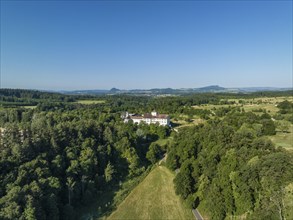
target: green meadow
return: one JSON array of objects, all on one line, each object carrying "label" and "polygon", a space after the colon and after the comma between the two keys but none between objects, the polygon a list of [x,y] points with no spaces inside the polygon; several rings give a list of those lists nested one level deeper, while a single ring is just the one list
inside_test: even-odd
[{"label": "green meadow", "polygon": [[129,195],[107,219],[109,220],[120,219],[135,219],[139,220],[154,219],[195,219],[190,209],[186,208],[180,198],[175,194],[173,182],[174,174],[164,166],[158,166],[132,191]]},{"label": "green meadow", "polygon": [[78,100],[77,103],[86,105],[95,104],[100,104],[105,103],[105,100]]}]

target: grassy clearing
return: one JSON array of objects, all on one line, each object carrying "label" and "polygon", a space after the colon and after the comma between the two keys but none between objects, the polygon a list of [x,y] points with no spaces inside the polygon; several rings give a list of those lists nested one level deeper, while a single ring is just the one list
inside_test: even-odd
[{"label": "grassy clearing", "polygon": [[269,137],[272,141],[278,147],[283,147],[288,150],[292,150],[293,152],[293,127],[292,123],[289,130],[290,131],[286,133],[279,131],[277,131],[276,135],[270,136]]},{"label": "grassy clearing", "polygon": [[197,125],[202,124],[206,121],[205,120],[200,118],[194,118],[196,119],[191,119],[191,122],[182,122],[181,121],[180,126],[177,127],[177,129],[188,126],[193,126]]},{"label": "grassy clearing", "polygon": [[24,108],[29,109],[34,109],[38,106],[23,106]]},{"label": "grassy clearing", "polygon": [[152,219],[194,219],[191,210],[183,206],[182,202],[179,197],[175,194],[173,182],[174,174],[165,167],[163,166],[159,166],[153,170],[129,195],[120,205],[117,209],[108,219]]},{"label": "grassy clearing", "polygon": [[173,138],[173,137],[170,136],[170,137],[164,139],[160,139],[154,142],[156,143],[162,147],[167,145],[168,143],[172,142]]},{"label": "grassy clearing", "polygon": [[94,104],[100,104],[105,103],[105,100],[78,100],[76,103],[87,105]]},{"label": "grassy clearing", "polygon": [[[251,111],[257,110],[260,109],[264,109],[268,112],[272,114],[276,114],[279,110],[274,104],[265,104],[261,103],[263,104],[254,104],[244,105],[243,107],[246,112]],[[261,112],[260,114],[262,114]]]},{"label": "grassy clearing", "polygon": [[188,126],[192,126],[204,123],[205,121],[204,119],[197,117],[199,116],[194,116],[193,118],[189,118],[187,115],[181,114],[180,113],[179,117],[178,117],[171,119],[171,123],[173,123],[175,125],[174,128],[179,128]]}]

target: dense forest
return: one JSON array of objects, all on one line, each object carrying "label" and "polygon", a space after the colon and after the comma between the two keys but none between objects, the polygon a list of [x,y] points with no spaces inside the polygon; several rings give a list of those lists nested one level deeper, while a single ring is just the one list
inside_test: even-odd
[{"label": "dense forest", "polygon": [[175,135],[175,140],[169,151],[167,162],[168,167],[174,170],[180,167],[180,171],[174,180],[176,191],[182,198],[186,200],[190,207],[197,207],[200,202],[206,211],[212,219],[224,219],[230,216],[243,216],[249,219],[285,219],[289,211],[284,203],[284,199],[286,192],[286,187],[293,182],[293,155],[282,149],[276,149],[271,142],[262,136],[276,132],[272,122],[263,115],[259,117],[252,113],[233,111],[226,115],[223,120],[219,121],[212,120],[207,124],[184,129]]},{"label": "dense forest", "polygon": [[13,89],[0,89],[0,106],[6,106],[4,107],[12,106],[10,107],[21,106],[27,106],[36,105],[43,102],[47,103],[52,102],[71,102],[75,100],[73,96],[62,95],[62,94],[50,92],[43,92],[35,90]]},{"label": "dense forest", "polygon": [[[107,190],[108,186],[115,182],[120,181],[140,175],[150,163],[146,158],[149,144],[160,137],[165,137],[168,133],[168,128],[155,125],[150,126],[129,124],[125,124],[120,120],[119,115],[106,114],[96,109],[81,109],[72,111],[56,112],[42,112],[36,113],[32,110],[28,111],[18,112],[17,120],[6,122],[1,131],[0,176],[1,180],[0,191],[0,219],[75,219],[74,207],[90,203],[99,191]],[[148,158],[153,159],[150,152]]]},{"label": "dense forest", "polygon": [[[176,193],[182,197],[190,207],[196,208],[199,204],[212,219],[224,219],[233,216],[241,216],[248,219],[288,219],[288,210],[284,201],[289,185],[293,183],[293,154],[281,148],[277,148],[265,137],[276,133],[276,124],[269,113],[265,111],[260,114],[245,111],[242,107],[221,108],[214,111],[191,108],[195,105],[208,104],[222,104],[232,102],[224,100],[235,98],[243,100],[258,97],[291,96],[293,91],[244,94],[198,94],[169,97],[157,97],[120,95],[110,96],[72,96],[55,93],[21,90],[0,89],[0,219],[75,219],[77,208],[91,204],[100,194],[121,183],[142,175],[167,152],[167,166],[172,170],[180,170],[174,181]],[[180,114],[202,117],[207,123],[183,128],[176,132],[172,128],[155,125],[124,123],[120,116],[123,111],[139,113],[148,112],[154,109],[175,117]],[[292,123],[292,102],[284,101],[278,105],[279,111],[275,118],[280,118]],[[105,101],[98,104],[84,105],[76,102],[80,99],[93,99],[94,97]],[[164,139],[170,135],[174,140],[164,148],[154,143],[157,139]],[[24,108],[28,105],[34,105],[36,108]]]}]

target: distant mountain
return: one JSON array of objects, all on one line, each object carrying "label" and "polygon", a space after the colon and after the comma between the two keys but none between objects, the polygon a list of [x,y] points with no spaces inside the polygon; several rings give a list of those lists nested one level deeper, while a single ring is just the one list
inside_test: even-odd
[{"label": "distant mountain", "polygon": [[225,92],[227,89],[223,87],[221,87],[217,85],[210,85],[212,86],[208,86],[195,89],[193,90],[200,92]]},{"label": "distant mountain", "polygon": [[113,89],[109,90],[109,93],[116,93],[120,92],[120,90],[116,88],[111,88]]},{"label": "distant mountain", "polygon": [[95,95],[112,94],[110,95],[117,94],[122,94],[145,95],[178,95],[182,94],[201,93],[222,93],[220,92],[227,93],[247,93],[263,91],[279,91],[292,90],[292,88],[286,88],[264,87],[255,87],[233,88],[226,88],[216,85],[213,85],[204,87],[196,88],[183,88],[179,89],[165,88],[142,89],[121,90],[117,88],[113,88],[109,90],[86,90],[64,91],[57,91],[64,94],[85,95]]}]

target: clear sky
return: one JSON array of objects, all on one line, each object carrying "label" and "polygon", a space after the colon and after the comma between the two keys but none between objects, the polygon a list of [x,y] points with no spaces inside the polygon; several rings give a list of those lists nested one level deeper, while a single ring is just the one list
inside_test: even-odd
[{"label": "clear sky", "polygon": [[218,85],[226,87],[248,87],[259,86],[292,87],[292,1],[154,1],[24,1],[1,1],[1,88],[60,89],[108,89],[115,87],[122,89],[147,88],[191,88],[212,85]]}]

